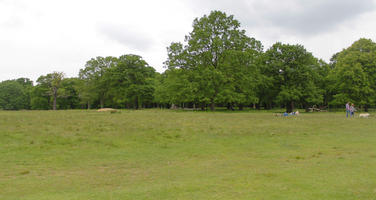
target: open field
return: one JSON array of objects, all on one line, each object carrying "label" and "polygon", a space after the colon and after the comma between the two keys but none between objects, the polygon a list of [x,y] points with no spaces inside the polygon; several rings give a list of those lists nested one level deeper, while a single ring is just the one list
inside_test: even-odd
[{"label": "open field", "polygon": [[287,199],[291,200],[314,199],[339,199],[343,200],[366,199],[376,199],[376,118],[362,119],[346,119],[344,113],[325,113],[303,114],[298,117],[274,117],[272,113],[264,112],[239,112],[235,113],[217,112],[187,112],[152,110],[132,111],[122,110],[121,113],[100,113],[93,111],[0,111],[0,200],[38,200],[159,199]]}]

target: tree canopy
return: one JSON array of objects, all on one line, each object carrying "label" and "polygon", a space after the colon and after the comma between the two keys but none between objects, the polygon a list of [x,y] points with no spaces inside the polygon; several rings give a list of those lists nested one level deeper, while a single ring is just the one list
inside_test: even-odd
[{"label": "tree canopy", "polygon": [[24,78],[20,78],[16,80],[10,80],[4,81],[0,83],[0,109],[8,110],[12,110],[29,109],[30,107],[30,97],[29,90],[32,86],[32,82],[28,79]]},{"label": "tree canopy", "polygon": [[345,103],[349,101],[362,106],[367,110],[369,106],[374,104],[376,99],[376,43],[369,39],[362,38],[355,42],[348,48],[335,55],[333,59],[335,64],[331,74],[334,84],[333,90],[335,95],[333,100],[331,103],[336,105]]},{"label": "tree canopy", "polygon": [[[262,51],[262,47],[261,42],[247,36],[244,30],[240,29],[240,24],[232,15],[228,16],[224,13],[219,11],[213,11],[207,16],[194,20],[193,25],[193,31],[186,36],[186,45],[179,43],[172,43],[168,49],[168,59],[166,63],[170,71],[174,69],[175,73],[186,77],[184,81],[188,81],[188,84],[181,84],[178,79],[170,76],[166,76],[178,81],[168,81],[165,83],[171,83],[185,87],[173,87],[177,90],[186,91],[183,95],[188,93],[194,95],[188,100],[200,104],[209,104],[212,111],[215,107],[215,103],[236,103],[240,104],[255,101],[256,98],[254,92],[250,91],[244,84],[256,86],[257,71],[255,66],[257,58]],[[182,98],[175,98],[176,100],[180,99],[181,103]]]},{"label": "tree canopy", "polygon": [[317,59],[310,53],[301,45],[293,45],[278,43],[276,43],[264,53],[266,59],[264,73],[273,79],[269,80],[273,83],[267,89],[273,92],[272,97],[274,96],[276,102],[286,106],[288,113],[295,109],[295,104],[301,104],[305,106],[315,104],[319,104],[323,99],[321,90],[316,85],[316,80],[320,78],[316,70],[319,64]]}]

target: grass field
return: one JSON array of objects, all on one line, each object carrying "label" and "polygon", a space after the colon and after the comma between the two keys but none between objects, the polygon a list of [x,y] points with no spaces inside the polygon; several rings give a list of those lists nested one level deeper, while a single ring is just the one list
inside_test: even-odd
[{"label": "grass field", "polygon": [[93,111],[0,111],[0,200],[45,200],[156,199],[286,199],[290,200],[315,199],[355,200],[376,199],[376,118],[362,119],[357,118],[346,119],[344,113],[325,113],[303,114],[298,117],[274,117],[272,113],[264,112],[185,112],[153,110],[130,111],[124,110],[119,113],[100,113]]}]

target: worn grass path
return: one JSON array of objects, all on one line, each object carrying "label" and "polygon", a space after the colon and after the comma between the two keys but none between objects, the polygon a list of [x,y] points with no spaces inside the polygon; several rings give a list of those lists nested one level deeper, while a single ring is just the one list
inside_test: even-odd
[{"label": "worn grass path", "polygon": [[343,113],[326,113],[304,114],[298,117],[274,117],[272,113],[242,112],[238,113],[204,112],[182,112],[153,110],[133,111],[124,110],[119,113],[98,113],[94,111],[0,111],[0,200],[47,200],[149,199],[287,199],[291,200],[312,199],[339,199],[343,200],[366,199],[376,199],[376,118],[364,119],[346,119]]}]

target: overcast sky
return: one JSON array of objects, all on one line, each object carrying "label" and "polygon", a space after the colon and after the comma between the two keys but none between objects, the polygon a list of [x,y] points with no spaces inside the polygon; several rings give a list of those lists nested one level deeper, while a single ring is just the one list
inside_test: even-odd
[{"label": "overcast sky", "polygon": [[172,42],[184,41],[184,36],[191,32],[193,19],[208,14],[212,10],[220,10],[232,15],[241,22],[242,28],[247,31],[247,35],[261,41],[266,49],[277,41],[293,44],[302,44],[317,57],[328,61],[333,54],[349,46],[355,41],[362,37],[369,38],[376,42],[376,0],[230,0],[163,0],[159,1],[147,0],[58,0],[0,0],[0,81],[22,77],[30,78],[35,81],[39,76],[56,71],[62,71],[69,77],[76,77],[87,61],[96,56],[119,56],[125,54],[136,54],[141,56],[159,72],[164,71],[163,64],[167,57],[166,48]]}]

